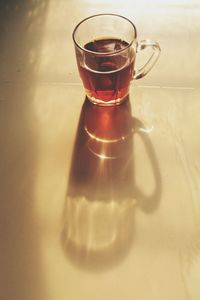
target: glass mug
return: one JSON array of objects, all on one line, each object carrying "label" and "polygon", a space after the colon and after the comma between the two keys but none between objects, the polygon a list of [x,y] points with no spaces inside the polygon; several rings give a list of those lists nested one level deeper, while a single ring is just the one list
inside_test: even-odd
[{"label": "glass mug", "polygon": [[[128,19],[122,16],[113,14],[100,14],[91,16],[81,21],[75,28],[73,32],[73,39],[75,47],[76,56],[79,73],[83,83],[87,96],[92,103],[105,106],[118,105],[124,101],[129,92],[129,87],[132,80],[139,79],[146,75],[149,72],[156,62],[160,53],[160,47],[157,42],[150,40],[143,40],[140,42],[137,41],[137,33],[135,25]],[[151,56],[144,66],[140,70],[135,70],[134,68],[136,53],[146,48],[150,48],[154,51]]]}]

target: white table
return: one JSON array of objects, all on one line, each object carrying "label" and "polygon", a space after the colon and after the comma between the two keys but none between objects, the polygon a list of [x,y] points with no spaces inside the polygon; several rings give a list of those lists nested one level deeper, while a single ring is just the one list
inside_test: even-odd
[{"label": "white table", "polygon": [[[67,1],[57,0],[24,2],[16,0],[6,4],[2,1],[0,8],[0,194],[0,300],[76,300],[80,299],[95,300],[187,300],[200,300],[200,276],[200,142],[199,138],[200,120],[199,64],[200,4],[196,1],[136,1],[88,0]],[[159,41],[163,52],[157,64],[147,77],[136,82],[131,86],[129,117],[133,116],[134,132],[124,143],[118,142],[115,159],[108,161],[91,152],[99,153],[96,147],[84,133],[84,124],[78,126],[81,111],[85,96],[77,71],[71,34],[75,24],[86,16],[105,12],[119,13],[130,18],[137,26],[139,39],[150,38]],[[81,115],[89,113],[84,108]]]}]

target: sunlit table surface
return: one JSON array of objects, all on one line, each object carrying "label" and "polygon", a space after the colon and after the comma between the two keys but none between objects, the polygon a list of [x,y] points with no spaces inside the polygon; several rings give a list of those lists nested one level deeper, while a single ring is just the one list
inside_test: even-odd
[{"label": "sunlit table surface", "polygon": [[[1,300],[123,300],[200,300],[200,186],[199,182],[200,168],[200,85],[199,67],[200,6],[199,1],[137,1],[87,0],[5,1],[0,2],[0,295]],[[86,102],[84,92],[77,70],[71,34],[77,22],[89,15],[107,12],[121,14],[131,19],[136,25],[139,39],[150,38],[159,42],[163,51],[156,65],[146,77],[132,83],[128,102],[114,109],[101,109]],[[102,131],[102,120],[106,120],[111,128],[116,129],[105,137],[98,134]]]}]

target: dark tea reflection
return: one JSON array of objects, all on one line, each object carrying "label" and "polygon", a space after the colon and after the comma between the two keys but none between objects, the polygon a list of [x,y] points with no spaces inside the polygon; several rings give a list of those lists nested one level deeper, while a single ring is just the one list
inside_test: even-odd
[{"label": "dark tea reflection", "polygon": [[[102,270],[112,266],[121,261],[130,249],[133,242],[134,232],[134,215],[136,205],[140,207],[140,202],[137,198],[138,191],[134,184],[133,132],[137,122],[131,115],[131,108],[128,96],[125,102],[119,106],[105,107],[93,105],[87,98],[82,109],[75,144],[72,161],[64,213],[64,228],[62,234],[62,242],[67,256],[80,267],[82,267],[92,270]],[[156,202],[159,197],[157,191],[151,198]]]}]

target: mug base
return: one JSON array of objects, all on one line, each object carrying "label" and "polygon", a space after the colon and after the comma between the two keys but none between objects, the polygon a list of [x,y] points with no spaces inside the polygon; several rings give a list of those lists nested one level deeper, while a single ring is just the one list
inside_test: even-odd
[{"label": "mug base", "polygon": [[128,93],[126,95],[121,98],[119,98],[107,101],[104,101],[100,99],[98,99],[94,97],[92,97],[87,94],[86,95],[89,101],[96,105],[101,106],[114,106],[119,105],[125,101],[127,99]]}]

